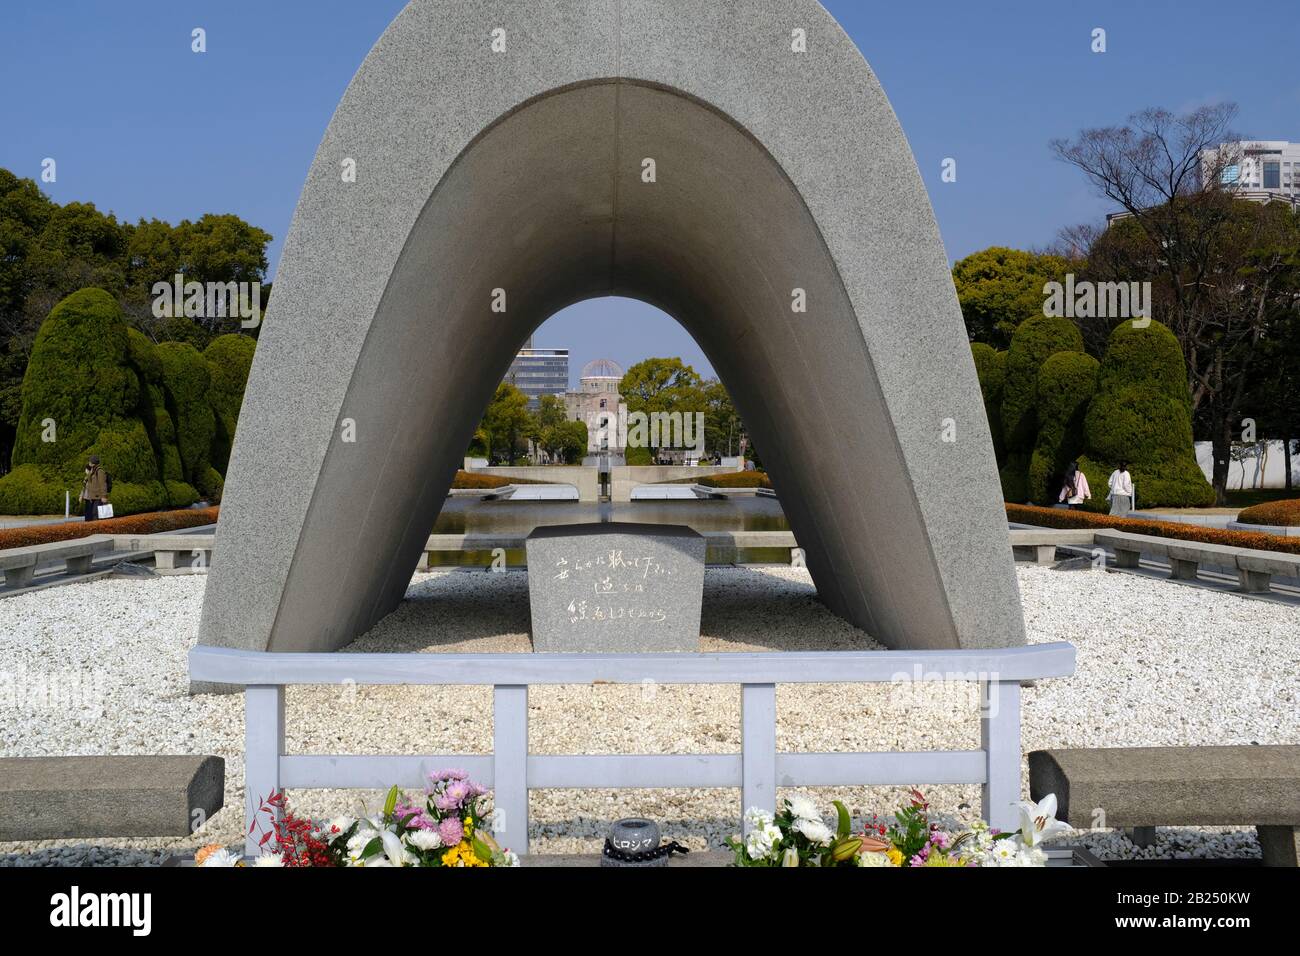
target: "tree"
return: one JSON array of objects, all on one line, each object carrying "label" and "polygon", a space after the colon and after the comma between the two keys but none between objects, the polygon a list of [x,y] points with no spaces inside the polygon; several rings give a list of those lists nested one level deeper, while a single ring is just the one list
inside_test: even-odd
[{"label": "tree", "polygon": [[[1143,325],[1124,321],[1115,327],[1096,375],[1096,393],[1088,407],[1084,423],[1085,454],[1079,460],[1090,482],[1102,488],[1111,470],[1121,462],[1129,462],[1138,500],[1150,506],[1205,507],[1214,503],[1215,495],[1195,460],[1185,369],[1179,345],[1171,331],[1158,321]],[[1094,510],[1104,506],[1100,494],[1090,504]]]},{"label": "tree", "polygon": [[1115,281],[1152,281],[1155,312],[1170,327],[1183,353],[1193,414],[1213,443],[1213,482],[1217,502],[1226,503],[1227,476],[1235,430],[1262,341],[1280,311],[1295,307],[1292,281],[1297,217],[1285,207],[1238,202],[1224,183],[1224,172],[1240,159],[1240,149],[1226,144],[1241,140],[1230,128],[1237,112],[1234,104],[1217,104],[1179,115],[1152,108],[1131,116],[1126,126],[1083,130],[1073,141],[1055,140],[1050,146],[1061,159],[1079,168],[1101,194],[1122,206],[1130,218],[1097,237],[1088,253],[1088,276]]},{"label": "tree", "polygon": [[709,380],[702,385],[705,405],[706,426],[705,430],[706,446],[716,452],[731,457],[737,454],[742,438],[745,434],[744,425],[726,389],[719,380]]},{"label": "tree", "polygon": [[[684,415],[706,411],[707,401],[702,377],[679,358],[648,358],[628,369],[621,381],[619,392],[631,413],[680,413]],[[652,458],[658,455],[659,447],[649,448]]]},{"label": "tree", "polygon": [[162,468],[141,411],[153,405],[141,382],[149,370],[140,368],[121,309],[111,294],[99,289],[86,289],[68,296],[56,305],[37,333],[22,390],[22,403],[14,451],[14,469],[0,480],[0,512],[12,514],[47,514],[63,512],[66,491],[74,498],[81,487],[83,467],[90,455],[98,455],[114,482],[111,499],[120,514],[155,509],[169,502],[162,480]]},{"label": "tree", "polygon": [[1029,252],[1002,247],[990,247],[958,261],[953,268],[953,279],[970,340],[991,345],[995,350],[1007,348],[1016,329],[1026,319],[1043,314],[1044,286],[1050,282],[1060,282],[1071,269],[1071,262],[1059,255]]},{"label": "tree", "polygon": [[588,448],[588,430],[584,422],[566,420],[545,427],[540,444],[552,457],[561,463],[570,463],[580,461]]},{"label": "tree", "polygon": [[529,413],[527,396],[515,386],[503,381],[498,387],[484,414],[480,426],[488,456],[495,463],[502,462],[512,464],[522,444],[522,438],[529,430],[532,419]]},{"label": "tree", "polygon": [[[193,222],[186,220],[176,226],[154,219],[127,224],[87,203],[56,204],[43,194],[35,182],[0,168],[0,475],[10,463],[22,403],[21,384],[37,332],[56,304],[80,289],[96,287],[115,297],[129,325],[138,328],[154,341],[181,340],[202,347],[214,333],[241,331],[238,317],[205,317],[206,330],[188,319],[159,319],[152,314],[153,284],[160,281],[172,282],[177,273],[198,282],[258,282],[266,274],[266,246],[272,237],[236,216],[207,214]],[[262,288],[263,314],[271,287],[266,284]]]}]

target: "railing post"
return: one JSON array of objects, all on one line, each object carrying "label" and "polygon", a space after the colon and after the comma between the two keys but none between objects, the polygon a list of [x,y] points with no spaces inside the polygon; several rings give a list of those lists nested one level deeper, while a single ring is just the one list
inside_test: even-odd
[{"label": "railing post", "polygon": [[528,743],[528,685],[495,685],[494,690],[493,796],[494,800],[493,835],[501,847],[522,855],[528,853],[528,801],[527,778]]},{"label": "railing post", "polygon": [[[284,687],[276,685],[249,685],[245,692],[245,855],[259,856],[263,849],[258,845],[262,833],[251,829],[257,814],[260,802],[280,789],[280,759],[284,749]],[[271,821],[262,819],[258,824],[264,829],[269,828]],[[277,822],[282,815],[275,809],[272,816]]]},{"label": "railing post", "polygon": [[775,684],[742,684],[741,718],[742,728],[742,787],[741,814],[754,807],[773,814],[776,806],[776,697]]},{"label": "railing post", "polygon": [[1016,805],[1021,797],[1020,685],[1018,681],[1001,681],[993,679],[981,681],[981,746],[986,755],[986,779],[982,789],[982,814],[992,827],[1005,831],[1017,829],[1019,817]]}]

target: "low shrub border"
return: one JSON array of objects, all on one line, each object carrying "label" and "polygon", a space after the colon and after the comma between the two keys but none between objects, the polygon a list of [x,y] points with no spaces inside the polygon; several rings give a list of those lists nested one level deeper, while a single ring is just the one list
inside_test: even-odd
[{"label": "low shrub border", "polygon": [[165,532],[215,523],[219,512],[218,506],[201,509],[189,509],[147,513],[89,522],[82,521],[40,525],[0,530],[0,550],[66,541],[98,534],[149,534]]},{"label": "low shrub border", "polygon": [[677,484],[696,484],[707,487],[726,488],[754,488],[773,489],[772,484],[766,473],[757,471],[728,473],[709,476],[675,479],[664,483]]},{"label": "low shrub border", "polygon": [[1009,520],[1039,526],[1070,529],[1111,529],[1133,533],[1259,550],[1284,552],[1300,554],[1300,540],[1261,533],[1232,531],[1179,523],[1118,517],[1087,512],[1007,503],[1005,507]]},{"label": "low shrub border", "polygon": [[728,488],[758,488],[769,489],[773,487],[771,481],[764,472],[754,471],[742,472],[731,474],[723,474],[704,477],[698,480],[699,484],[707,487]]},{"label": "low shrub border", "polygon": [[1290,499],[1258,504],[1243,510],[1238,514],[1236,521],[1247,524],[1293,527],[1300,526],[1300,499]]},{"label": "low shrub border", "polygon": [[547,484],[540,480],[478,473],[458,470],[451,486],[455,490],[492,490],[510,485],[533,484]]}]

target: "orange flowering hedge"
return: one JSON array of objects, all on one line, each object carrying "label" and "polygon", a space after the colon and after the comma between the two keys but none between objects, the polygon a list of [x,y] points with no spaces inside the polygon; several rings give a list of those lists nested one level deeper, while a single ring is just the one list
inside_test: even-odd
[{"label": "orange flowering hedge", "polygon": [[1291,499],[1264,503],[1247,508],[1240,512],[1237,521],[1252,524],[1282,526],[1300,526],[1300,499]]},{"label": "orange flowering hedge", "polygon": [[452,489],[485,489],[490,490],[513,484],[545,484],[541,481],[532,479],[506,477],[458,470],[451,486]]},{"label": "orange flowering hedge", "polygon": [[743,471],[730,474],[722,474],[705,477],[698,479],[697,483],[707,487],[730,488],[757,488],[772,489],[772,484],[765,472],[753,471]]},{"label": "orange flowering hedge", "polygon": [[160,533],[215,523],[219,512],[218,506],[201,509],[189,509],[144,513],[97,521],[78,521],[65,523],[40,525],[0,530],[0,550],[71,540],[98,534],[147,534]]},{"label": "orange flowering hedge", "polygon": [[1291,538],[1255,532],[1232,531],[1182,523],[1118,517],[1081,511],[1006,503],[1005,508],[1010,521],[1055,528],[1074,529],[1111,529],[1139,534],[1244,548],[1300,554],[1300,538]]}]

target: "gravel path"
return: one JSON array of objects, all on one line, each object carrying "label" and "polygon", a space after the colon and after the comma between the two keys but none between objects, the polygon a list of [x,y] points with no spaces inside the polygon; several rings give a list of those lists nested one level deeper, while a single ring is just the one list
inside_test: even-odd
[{"label": "gravel path", "polygon": [[[1300,610],[1221,593],[1103,571],[1061,572],[1024,565],[1018,570],[1031,642],[1072,640],[1079,649],[1077,675],[1026,687],[1023,724],[1025,751],[1042,747],[1300,743]],[[0,864],[145,864],[208,842],[241,841],[243,705],[241,695],[189,697],[184,659],[198,629],[205,579],[200,575],[152,579],[102,579],[0,600],[0,755],[214,753],[227,758],[226,806],[195,839],[136,839],[0,844]],[[734,752],[739,749],[739,689],[734,686],[585,686],[535,687],[530,697],[530,744],[535,753]],[[491,738],[490,688],[290,688],[287,694],[288,750],[302,753],[487,752]],[[793,750],[971,749],[979,746],[974,693],[967,685],[787,685],[778,689],[778,746]],[[405,603],[348,651],[521,652],[529,650],[526,575],[438,571],[415,577]],[[706,571],[702,651],[876,649],[878,644],[819,605],[806,571],[782,568],[714,569]],[[534,852],[595,852],[611,818],[641,813],[662,822],[666,835],[694,847],[714,846],[738,828],[738,795],[728,790],[534,791],[530,806]],[[1253,830],[1161,829],[1157,846],[1141,852],[1115,831],[1086,831],[1071,836],[1106,858],[1141,856],[1258,856]],[[838,796],[857,814],[888,811],[903,797],[899,787],[813,791],[824,806]],[[357,791],[297,791],[290,795],[297,808],[313,814],[340,813],[379,796]],[[959,821],[978,810],[978,786],[929,787],[932,804]]]}]

